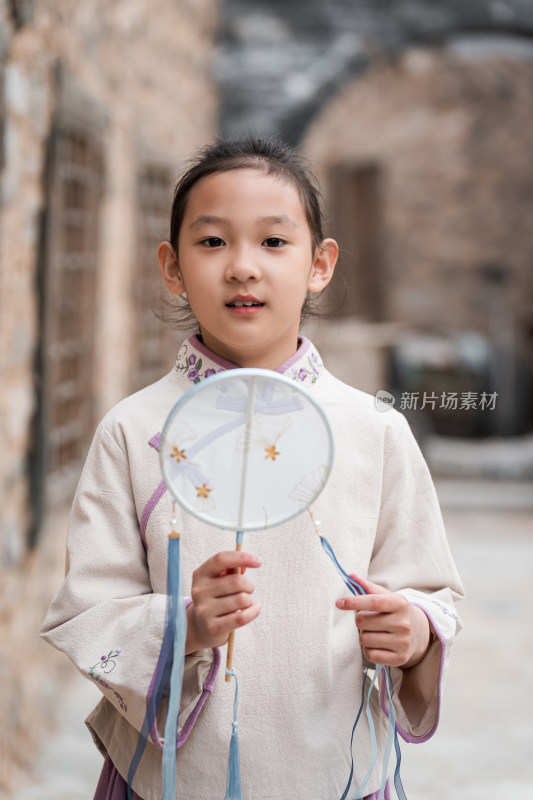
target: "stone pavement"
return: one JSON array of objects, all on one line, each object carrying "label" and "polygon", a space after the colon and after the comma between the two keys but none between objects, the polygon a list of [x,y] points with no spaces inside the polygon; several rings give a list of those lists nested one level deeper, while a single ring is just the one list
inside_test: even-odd
[{"label": "stone pavement", "polygon": [[533,574],[533,513],[517,511],[485,511],[449,509],[444,512],[450,544],[465,585],[467,597],[459,609],[465,628],[458,638],[447,679],[440,727],[434,738],[425,744],[403,746],[404,767],[402,772],[408,800],[533,800],[533,704],[529,689],[533,676],[533,603],[530,578]]},{"label": "stone pavement", "polygon": [[[533,796],[533,708],[530,688],[533,683],[533,603],[530,585],[533,574],[533,514],[528,510],[457,508],[456,504],[444,510],[451,546],[469,596],[459,609],[466,628],[458,639],[447,681],[440,727],[435,737],[423,745],[403,745],[402,779],[409,800],[531,800]],[[33,784],[21,788],[11,800],[91,800],[102,762],[83,723],[84,715],[98,697],[98,690],[79,676],[73,683],[70,702],[66,704],[63,725],[47,745],[37,765]],[[493,487],[488,485],[485,492],[488,504],[493,498]]]},{"label": "stone pavement", "polygon": [[22,787],[12,796],[12,800],[92,800],[103,761],[102,757],[92,743],[92,738],[83,721],[90,711],[100,699],[101,694],[95,686],[76,672],[73,667],[73,678],[66,697],[62,722],[59,728],[43,749],[36,765],[33,782]]}]

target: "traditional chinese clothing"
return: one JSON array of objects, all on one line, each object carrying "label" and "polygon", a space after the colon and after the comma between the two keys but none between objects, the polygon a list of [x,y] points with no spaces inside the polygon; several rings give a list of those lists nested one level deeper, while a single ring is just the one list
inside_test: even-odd
[{"label": "traditional chinese clothing", "polygon": [[[99,425],[75,496],[68,539],[67,575],[43,623],[43,637],[70,657],[81,672],[100,687],[104,697],[86,721],[97,745],[125,778],[137,742],[161,642],[165,616],[167,544],[172,503],[160,476],[157,448],[161,429],[171,408],[191,385],[219,371],[235,367],[212,353],[194,336],[182,344],[175,367],[165,378],[119,403]],[[353,615],[336,609],[334,601],[347,592],[321,547],[306,514],[282,526],[245,536],[245,549],[262,557],[263,565],[252,577],[263,610],[257,620],[238,630],[235,659],[239,682],[239,730],[243,792],[245,800],[339,800],[348,778],[350,733],[361,696],[364,666]],[[403,416],[395,411],[378,412],[373,397],[342,383],[326,371],[314,346],[303,338],[296,354],[278,370],[307,387],[328,415],[335,439],[335,463],[328,483],[313,508],[344,569],[398,592],[425,610],[435,637],[422,662],[409,669],[392,669],[398,730],[409,741],[426,741],[437,728],[443,682],[458,625],[452,602],[463,592],[447,543],[436,495],[426,464]],[[221,651],[208,649],[187,656],[180,714],[177,799],[211,800],[224,797],[234,689],[219,673]],[[218,551],[234,549],[234,534],[213,529],[178,510],[186,591],[190,590],[192,571]],[[145,800],[159,800],[161,793],[161,739],[155,731],[135,777],[134,790]],[[371,759],[368,724],[363,714],[354,741],[356,787],[361,782]],[[383,753],[387,721],[376,695],[379,752]],[[369,794],[379,789],[380,769],[376,769],[366,789]],[[157,728],[163,730],[164,707]]]}]

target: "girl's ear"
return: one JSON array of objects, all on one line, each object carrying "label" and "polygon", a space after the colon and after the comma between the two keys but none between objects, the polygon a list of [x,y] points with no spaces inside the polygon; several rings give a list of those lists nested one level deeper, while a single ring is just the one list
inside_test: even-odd
[{"label": "girl's ear", "polygon": [[174,249],[169,242],[165,241],[159,245],[158,252],[158,260],[163,280],[168,289],[174,294],[179,295],[185,293],[186,290],[182,280],[181,272]]},{"label": "girl's ear", "polygon": [[323,240],[316,250],[308,286],[309,292],[319,292],[327,286],[332,278],[339,251],[337,242],[334,239],[328,238]]}]

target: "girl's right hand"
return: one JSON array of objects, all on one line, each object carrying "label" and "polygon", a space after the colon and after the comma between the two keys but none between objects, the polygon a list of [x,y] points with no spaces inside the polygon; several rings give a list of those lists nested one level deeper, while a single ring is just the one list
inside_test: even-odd
[{"label": "girl's right hand", "polygon": [[[201,649],[221,646],[227,643],[230,633],[254,620],[260,613],[261,603],[253,602],[251,596],[255,588],[251,580],[240,573],[242,569],[259,567],[262,563],[261,559],[243,551],[228,551],[216,554],[201,565],[193,574],[191,593],[192,601],[187,610],[187,626],[186,655]],[[239,573],[233,573],[234,569],[239,569]]]}]

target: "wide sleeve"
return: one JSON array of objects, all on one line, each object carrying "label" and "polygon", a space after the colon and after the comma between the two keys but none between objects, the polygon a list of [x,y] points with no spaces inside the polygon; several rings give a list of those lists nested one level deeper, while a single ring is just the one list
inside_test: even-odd
[{"label": "wide sleeve", "polygon": [[[83,675],[96,683],[104,695],[135,729],[140,730],[145,716],[147,699],[161,646],[166,614],[166,594],[153,592],[145,550],[141,538],[125,444],[117,442],[101,422],[95,435],[74,499],[67,540],[66,577],[48,611],[41,630],[44,639],[68,656]],[[220,651],[208,649],[186,656],[179,725],[182,744],[212,689],[220,661]],[[153,742],[162,747],[162,741],[154,728],[152,734]],[[161,731],[166,708],[161,708],[158,727]]]},{"label": "wide sleeve", "polygon": [[[453,603],[465,594],[450,551],[434,485],[426,463],[404,417],[394,412],[396,417],[395,434],[386,445],[381,502],[376,538],[369,570],[369,579],[393,591],[401,591],[409,601],[422,609],[430,622],[431,639],[428,651],[419,663],[409,669],[391,668],[398,731],[408,741],[422,742],[430,738],[438,727],[443,686],[455,637],[461,626]],[[388,702],[385,684],[383,680],[380,689],[382,706],[386,711]]]}]

